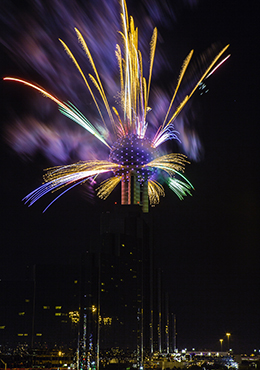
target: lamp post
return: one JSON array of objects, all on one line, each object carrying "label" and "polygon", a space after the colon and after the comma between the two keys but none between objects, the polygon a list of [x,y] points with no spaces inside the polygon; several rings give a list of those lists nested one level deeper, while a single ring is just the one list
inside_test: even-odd
[{"label": "lamp post", "polygon": [[220,341],[221,352],[222,352],[223,346],[223,339],[218,340]]},{"label": "lamp post", "polygon": [[5,363],[1,358],[0,360],[4,365],[5,370],[7,369],[7,363]]},{"label": "lamp post", "polygon": [[231,335],[230,333],[226,333],[228,346],[228,353],[229,351],[229,339]]}]

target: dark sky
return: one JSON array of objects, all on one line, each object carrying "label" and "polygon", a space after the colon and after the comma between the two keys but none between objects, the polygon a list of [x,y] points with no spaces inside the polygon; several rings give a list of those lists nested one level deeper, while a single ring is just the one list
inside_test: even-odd
[{"label": "dark sky", "polygon": [[[195,95],[193,104],[199,105],[199,120],[198,131],[204,146],[204,158],[198,163],[193,163],[187,168],[186,175],[195,187],[194,195],[180,202],[174,194],[166,190],[166,196],[156,208],[152,209],[156,225],[156,240],[158,262],[164,271],[165,288],[169,291],[172,310],[177,315],[178,347],[220,349],[219,340],[228,332],[232,333],[230,344],[236,351],[251,351],[255,348],[260,349],[260,310],[259,195],[259,131],[258,122],[259,78],[257,54],[257,23],[259,16],[254,2],[212,1],[201,1],[191,9],[186,8],[179,12],[173,28],[165,37],[187,54],[192,46],[200,52],[216,41],[223,45],[230,43],[231,58],[206,82],[210,92],[201,96]],[[115,193],[106,203],[98,200],[91,205],[79,189],[75,189],[61,199],[44,214],[40,213],[48,201],[43,201],[30,208],[25,207],[20,199],[41,183],[42,170],[49,165],[41,156],[28,163],[16,155],[2,139],[1,158],[1,234],[0,279],[23,279],[26,275],[26,267],[35,263],[78,261],[78,257],[89,241],[93,241],[97,232],[100,212],[109,209],[115,200],[119,200],[119,192]],[[16,102],[20,94],[11,92],[12,87],[1,82],[2,109],[4,122],[11,119],[6,107],[10,108],[10,95]],[[15,71],[15,63],[5,56],[1,76]],[[173,49],[169,57],[174,58]]]}]

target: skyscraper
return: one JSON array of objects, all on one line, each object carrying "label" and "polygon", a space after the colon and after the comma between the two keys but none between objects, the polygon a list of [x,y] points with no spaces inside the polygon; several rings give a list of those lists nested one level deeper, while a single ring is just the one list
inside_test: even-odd
[{"label": "skyscraper", "polygon": [[92,337],[93,343],[97,343],[97,351],[105,351],[111,348],[116,348],[131,353],[136,352],[138,358],[142,359],[144,348],[150,348],[152,319],[151,315],[153,310],[151,298],[153,286],[151,285],[152,277],[152,256],[153,252],[152,237],[151,216],[143,213],[140,205],[126,205],[122,206],[116,206],[113,212],[106,212],[101,215],[100,230],[100,241],[95,247],[91,246],[85,255],[82,272],[83,302],[82,306],[89,313],[87,341]]}]

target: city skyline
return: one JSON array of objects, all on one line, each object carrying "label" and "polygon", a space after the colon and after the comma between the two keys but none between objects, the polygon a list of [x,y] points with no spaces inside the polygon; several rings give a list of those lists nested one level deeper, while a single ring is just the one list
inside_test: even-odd
[{"label": "city skyline", "polygon": [[[193,195],[181,203],[169,192],[159,205],[149,211],[155,219],[155,239],[158,263],[163,270],[170,297],[177,319],[178,342],[181,347],[220,347],[219,341],[227,332],[231,332],[230,345],[242,350],[259,346],[259,299],[257,294],[259,287],[259,199],[257,186],[259,165],[257,160],[259,156],[256,121],[257,117],[256,79],[257,73],[256,61],[252,58],[256,37],[256,16],[254,10],[237,3],[235,8],[219,0],[210,5],[202,1],[191,8],[187,7],[176,15],[177,21],[171,25],[169,31],[165,25],[157,25],[165,46],[171,49],[170,62],[179,67],[174,58],[182,59],[192,47],[202,52],[213,42],[230,43],[231,58],[205,83],[210,91],[194,96],[197,113],[194,122],[204,147],[204,156],[202,160],[189,166],[186,173],[195,188]],[[3,239],[1,265],[1,280],[24,278],[27,264],[76,261],[89,239],[94,240],[99,227],[99,213],[113,208],[113,204],[120,201],[120,192],[115,192],[106,203],[97,200],[94,206],[84,199],[88,196],[74,190],[42,216],[42,203],[28,210],[20,200],[41,182],[42,170],[50,165],[40,154],[31,164],[17,157],[2,139],[1,151],[3,160],[1,164],[4,177],[2,183],[3,205],[1,210]],[[1,93],[3,104],[3,117],[9,120],[7,125],[11,125],[11,97],[17,102],[27,99],[18,91],[1,80]],[[11,73],[19,75],[16,63],[10,60],[5,51],[1,77]],[[135,12],[131,1],[128,5],[130,15]]]}]

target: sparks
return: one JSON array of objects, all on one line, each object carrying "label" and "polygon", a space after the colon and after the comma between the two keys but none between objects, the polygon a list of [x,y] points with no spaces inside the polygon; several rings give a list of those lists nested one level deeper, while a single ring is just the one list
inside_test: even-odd
[{"label": "sparks", "polygon": [[215,66],[215,67],[207,76],[205,79],[209,78],[225,61],[232,55],[230,54],[224,58],[220,63],[219,62],[217,66]]},{"label": "sparks", "polygon": [[138,30],[135,26],[133,17],[128,16],[125,0],[121,0],[121,9],[122,29],[119,33],[121,37],[121,43],[116,45],[115,56],[118,64],[120,85],[119,97],[118,107],[110,106],[94,60],[85,40],[79,30],[75,28],[76,35],[81,46],[86,55],[93,73],[86,77],[81,67],[67,44],[62,39],[60,42],[80,74],[95,105],[99,118],[106,130],[108,126],[115,139],[103,137],[100,126],[95,125],[86,117],[70,102],[63,102],[56,97],[37,85],[24,80],[7,76],[3,80],[21,83],[38,91],[57,104],[61,113],[78,124],[105,145],[109,151],[107,160],[90,160],[73,164],[48,169],[43,179],[44,183],[24,198],[25,203],[32,205],[44,195],[65,188],[49,205],[46,209],[57,199],[73,187],[88,181],[97,181],[104,174],[108,177],[97,186],[97,196],[103,199],[107,198],[120,182],[121,184],[121,204],[140,204],[144,212],[148,212],[148,198],[151,205],[156,205],[165,194],[163,186],[159,181],[166,182],[171,190],[182,200],[187,194],[191,195],[192,184],[184,176],[185,165],[190,163],[185,155],[173,153],[162,156],[158,148],[168,140],[174,139],[180,141],[179,134],[174,126],[174,121],[202,82],[214,72],[228,57],[214,67],[229,45],[221,50],[183,100],[173,109],[177,94],[193,55],[193,49],[188,55],[183,63],[175,89],[163,122],[160,123],[156,133],[148,133],[149,129],[147,115],[150,110],[149,103],[149,97],[152,84],[152,74],[157,42],[157,28],[153,32],[150,44],[150,60],[148,78],[144,77],[143,70],[142,55],[138,47]]}]

